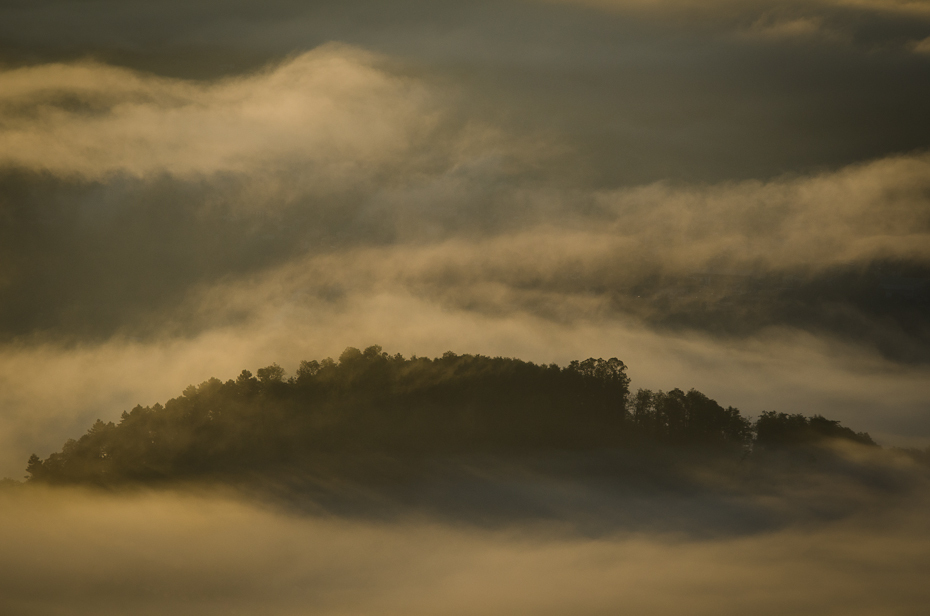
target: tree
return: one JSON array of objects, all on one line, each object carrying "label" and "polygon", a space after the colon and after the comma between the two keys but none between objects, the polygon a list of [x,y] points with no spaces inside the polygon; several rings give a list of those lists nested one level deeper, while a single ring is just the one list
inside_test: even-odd
[{"label": "tree", "polygon": [[45,470],[43,461],[34,452],[30,457],[27,464],[26,470],[31,476],[31,479],[36,480],[41,480],[45,478]]},{"label": "tree", "polygon": [[271,365],[257,370],[257,379],[264,385],[271,383],[278,383],[282,382],[285,374],[285,372],[282,367],[275,363]]},{"label": "tree", "polygon": [[808,444],[830,438],[848,440],[866,445],[876,445],[866,432],[857,433],[850,429],[841,425],[839,421],[829,420],[819,415],[808,418],[801,414],[788,414],[781,412],[768,411],[763,413],[755,423],[756,440],[757,444],[768,447],[779,447]]}]

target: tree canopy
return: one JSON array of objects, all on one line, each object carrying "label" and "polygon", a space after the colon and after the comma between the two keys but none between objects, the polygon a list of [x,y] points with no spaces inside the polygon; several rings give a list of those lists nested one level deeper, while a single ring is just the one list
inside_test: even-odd
[{"label": "tree canopy", "polygon": [[290,379],[277,363],[257,370],[255,375],[244,369],[235,380],[211,379],[164,403],[124,412],[119,423],[97,421],[81,438],[68,440],[61,449],[44,460],[33,454],[26,469],[36,481],[105,483],[240,473],[312,465],[315,454],[354,455],[374,452],[420,456],[481,452],[519,452],[604,449],[649,444],[702,447],[731,452],[746,452],[756,442],[774,446],[831,437],[871,444],[871,439],[821,417],[765,413],[755,426],[734,407],[723,407],[697,390],[639,391],[631,395],[625,364],[617,358],[574,361],[567,366],[539,365],[517,359],[448,353],[435,359],[387,354],[377,345],[365,349],[347,348],[338,359],[303,361]]}]

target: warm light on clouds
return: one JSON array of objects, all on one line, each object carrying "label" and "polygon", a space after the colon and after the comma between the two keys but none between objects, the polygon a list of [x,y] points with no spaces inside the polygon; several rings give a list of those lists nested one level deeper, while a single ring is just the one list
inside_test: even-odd
[{"label": "warm light on clouds", "polygon": [[[100,183],[99,202],[76,206],[93,226],[114,219],[101,204],[119,201],[121,216],[151,218],[112,178],[139,176],[139,193],[158,203],[161,181],[196,182],[186,221],[208,240],[231,219],[247,229],[238,239],[212,244],[236,258],[236,242],[255,242],[254,223],[280,235],[296,219],[295,241],[280,258],[180,288],[145,341],[118,336],[70,347],[50,342],[12,345],[0,352],[6,474],[17,476],[29,453],[55,447],[98,417],[112,418],[138,403],[153,404],[213,375],[228,379],[243,368],[339,354],[345,346],[376,344],[409,354],[440,354],[447,350],[517,356],[544,362],[619,355],[644,387],[696,387],[754,414],[771,407],[836,414],[900,443],[902,424],[922,425],[925,370],[896,368],[865,352],[858,368],[841,335],[806,334],[794,325],[777,327],[779,304],[750,306],[769,323],[740,341],[719,341],[700,333],[655,333],[648,328],[668,315],[719,309],[740,301],[746,284],[781,285],[785,280],[814,281],[840,268],[864,268],[878,260],[926,263],[930,260],[930,157],[921,153],[891,156],[820,173],[713,183],[664,182],[611,188],[554,182],[538,169],[562,173],[566,160],[550,137],[531,140],[514,130],[472,120],[461,103],[425,78],[406,75],[385,58],[343,45],[327,45],[252,74],[205,83],[159,77],[99,64],[45,65],[0,73],[7,131],[0,139],[5,165]],[[87,287],[85,303],[106,306],[92,286],[100,275],[78,269]],[[143,247],[133,243],[114,255],[132,264]],[[707,277],[737,277],[729,287],[703,288]],[[748,319],[739,309],[717,319]],[[894,378],[856,376],[873,369]],[[917,343],[898,333],[901,347]],[[869,385],[843,390],[848,381]]]},{"label": "warm light on clouds", "polygon": [[823,24],[821,20],[816,18],[799,18],[783,20],[774,20],[770,18],[759,18],[751,27],[744,31],[745,36],[756,37],[764,39],[786,39],[797,38],[801,39],[821,35],[829,36],[831,33],[823,30]]},{"label": "warm light on clouds", "polygon": [[[0,481],[0,613],[18,616],[491,615],[922,615],[927,611],[930,540],[926,525],[930,416],[930,0],[392,0],[183,2],[172,0],[41,1],[0,3],[0,476],[30,482]],[[572,402],[548,423],[543,395],[507,426],[518,437],[496,443],[511,409],[510,374],[554,375],[497,359],[401,362],[370,351],[317,373],[307,363],[293,384],[278,383],[302,364],[371,345],[411,358],[459,353],[564,365],[590,357],[621,359],[640,407],[633,406],[615,362],[605,404],[585,400],[597,379],[571,368]],[[400,434],[425,417],[450,433],[490,417],[486,449],[423,449],[406,435],[392,454],[375,450],[396,410]],[[415,376],[422,365],[463,402],[461,424],[446,421],[443,392],[417,411],[418,385],[379,399],[388,364]],[[557,433],[598,404],[619,429],[594,449],[572,440],[535,441],[534,431]],[[747,426],[766,411],[827,417],[768,419],[848,440],[785,447]],[[163,405],[185,392],[185,402],[135,414],[119,427],[95,426],[137,406]],[[490,379],[486,395],[457,372],[474,364]],[[236,379],[244,368],[262,379],[187,390],[211,378]],[[704,407],[661,406],[677,396],[636,391],[699,389],[679,397]],[[678,447],[675,415],[700,437]],[[78,477],[107,489],[52,484]],[[359,410],[358,399],[395,401]]]},{"label": "warm light on clouds", "polygon": [[438,121],[435,103],[427,89],[414,80],[390,74],[378,68],[379,58],[360,49],[330,44],[279,63],[251,76],[201,83],[150,76],[98,64],[51,65],[0,72],[0,101],[9,112],[4,116],[4,130],[0,137],[0,162],[11,166],[97,180],[121,173],[143,177],[166,173],[187,177],[200,174],[261,172],[266,165],[295,170],[321,184],[339,177],[351,182],[398,157],[406,157],[417,140],[432,135]]},{"label": "warm light on clouds", "polygon": [[869,615],[889,610],[897,614],[919,614],[927,602],[928,540],[915,503],[891,516],[847,520],[828,527],[789,528],[757,535],[704,538],[646,533],[618,533],[595,537],[581,536],[554,522],[486,529],[414,519],[391,523],[286,514],[219,495],[172,493],[111,496],[67,490],[39,492],[0,494],[0,506],[5,522],[0,533],[5,548],[0,555],[0,605],[14,613],[120,614],[124,613],[229,614],[269,613],[364,614],[601,614],[618,610],[662,615],[779,614]]}]

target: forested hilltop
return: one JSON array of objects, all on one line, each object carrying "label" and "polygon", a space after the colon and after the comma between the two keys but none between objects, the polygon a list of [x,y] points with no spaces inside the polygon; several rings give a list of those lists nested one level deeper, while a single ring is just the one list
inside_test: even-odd
[{"label": "forested hilltop", "polygon": [[138,406],[123,414],[119,424],[97,421],[87,433],[44,460],[33,454],[27,466],[31,481],[58,483],[111,483],[189,478],[306,468],[320,455],[349,456],[372,453],[420,457],[478,453],[510,453],[664,446],[707,450],[742,457],[752,450],[809,444],[825,438],[838,438],[874,446],[872,439],[825,418],[769,412],[753,423],[733,407],[725,408],[696,390],[646,391],[631,393],[625,364],[616,358],[573,361],[567,366],[541,365],[510,358],[447,354],[435,359],[389,355],[376,345],[362,351],[348,347],[338,360],[304,361],[290,379],[276,363],[225,382],[214,378],[186,389],[180,397],[149,407]]}]

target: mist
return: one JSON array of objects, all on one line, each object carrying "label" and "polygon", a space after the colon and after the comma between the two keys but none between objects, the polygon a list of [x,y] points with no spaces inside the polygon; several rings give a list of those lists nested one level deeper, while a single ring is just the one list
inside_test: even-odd
[{"label": "mist", "polygon": [[[0,6],[0,478],[0,607],[3,614],[598,614],[622,612],[658,614],[922,614],[928,598],[927,460],[930,428],[930,4],[922,0],[601,0],[216,2],[40,0]],[[538,365],[556,375],[574,360],[614,358],[618,426],[632,416],[638,389],[701,396],[746,428],[738,445],[716,451],[666,442],[559,448],[437,451],[305,450],[299,464],[143,480],[42,482],[37,464],[95,430],[118,430],[126,412],[159,414],[168,400],[239,378],[261,390],[272,366],[281,392],[305,375],[300,396],[245,403],[232,382],[223,400],[255,426],[274,402],[294,417],[317,412],[303,361],[342,357],[347,347],[373,348],[384,362],[433,357],[482,356],[488,365]],[[772,412],[820,419],[846,436],[780,449],[759,439],[757,417]],[[539,416],[516,414],[514,435],[531,434]],[[584,424],[584,403],[551,414]],[[129,427],[119,437],[141,451],[148,442]],[[109,453],[85,451],[93,466]],[[242,374],[265,368],[261,383]]]},{"label": "mist", "polygon": [[571,518],[581,512],[485,528],[416,515],[391,521],[298,514],[221,493],[149,492],[115,495],[73,490],[21,490],[0,492],[3,513],[2,602],[5,611],[18,614],[151,613],[252,613],[285,614],[309,610],[322,614],[365,613],[380,614],[563,613],[599,614],[620,607],[653,613],[736,614],[750,610],[762,613],[870,614],[887,609],[899,614],[920,614],[926,602],[927,532],[919,501],[829,524],[804,525],[760,533],[697,538],[672,532],[627,532],[619,528],[594,536],[573,530]]}]

